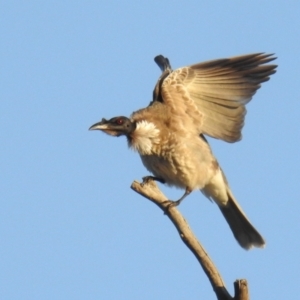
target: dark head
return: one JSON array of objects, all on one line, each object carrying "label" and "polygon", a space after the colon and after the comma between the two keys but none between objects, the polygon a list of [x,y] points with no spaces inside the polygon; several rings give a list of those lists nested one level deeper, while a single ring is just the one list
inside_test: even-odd
[{"label": "dark head", "polygon": [[134,131],[136,127],[136,123],[131,121],[129,118],[122,116],[118,116],[120,117],[116,117],[109,119],[111,120],[107,120],[103,118],[102,121],[95,124],[90,127],[89,130],[100,130],[110,135],[120,137],[118,136],[124,135],[128,136]]}]

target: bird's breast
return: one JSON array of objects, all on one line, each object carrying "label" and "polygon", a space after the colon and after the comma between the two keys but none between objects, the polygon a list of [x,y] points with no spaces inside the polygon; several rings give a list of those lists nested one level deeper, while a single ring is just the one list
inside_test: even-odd
[{"label": "bird's breast", "polygon": [[215,172],[215,161],[208,146],[199,138],[192,140],[182,140],[170,137],[166,140],[161,140],[161,143],[153,147],[152,148],[151,154],[146,155],[140,154],[141,158],[144,165],[148,170],[156,176],[163,179],[168,185],[175,186],[180,188],[201,189],[210,181]]},{"label": "bird's breast", "polygon": [[157,177],[161,178],[169,185],[181,188],[202,189],[211,179],[216,172],[215,163],[216,162],[207,143],[195,133],[190,133],[189,131],[175,130],[171,130],[161,122],[150,122],[147,118],[137,122],[136,127],[129,141],[129,146],[140,154],[143,163],[146,168]]}]

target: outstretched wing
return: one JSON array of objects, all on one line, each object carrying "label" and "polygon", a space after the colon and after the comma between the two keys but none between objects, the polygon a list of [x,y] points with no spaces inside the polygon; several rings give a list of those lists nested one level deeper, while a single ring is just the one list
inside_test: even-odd
[{"label": "outstretched wing", "polygon": [[[161,77],[154,92],[154,101],[160,101],[169,106],[175,114],[192,118],[193,125],[196,126],[200,133],[229,142],[235,142],[241,139],[241,130],[244,124],[244,119],[246,112],[245,106],[260,87],[261,83],[269,80],[269,76],[275,73],[276,65],[265,64],[275,59],[271,54],[256,53],[248,55],[234,57],[227,59],[222,59],[205,62],[178,69],[172,72],[168,67],[166,74]],[[169,61],[167,61],[169,67]]]}]

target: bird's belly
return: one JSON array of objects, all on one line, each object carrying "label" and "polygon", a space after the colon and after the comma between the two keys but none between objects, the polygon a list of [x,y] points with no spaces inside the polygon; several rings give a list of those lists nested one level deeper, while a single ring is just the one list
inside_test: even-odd
[{"label": "bird's belly", "polygon": [[214,172],[213,168],[211,166],[211,162],[208,162],[204,159],[198,157],[194,157],[189,155],[183,156],[171,155],[173,156],[164,157],[156,155],[141,155],[142,162],[147,169],[156,176],[164,180],[168,185],[177,187],[185,189],[187,187],[193,190],[196,189],[202,189],[209,181],[212,177]]}]

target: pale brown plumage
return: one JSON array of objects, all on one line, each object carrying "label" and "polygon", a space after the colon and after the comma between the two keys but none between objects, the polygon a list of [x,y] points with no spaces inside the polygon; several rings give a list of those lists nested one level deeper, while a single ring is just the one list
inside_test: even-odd
[{"label": "pale brown plumage", "polygon": [[172,71],[169,61],[161,55],[155,58],[163,72],[154,89],[152,101],[148,107],[133,113],[130,119],[123,117],[117,117],[94,124],[90,129],[98,129],[115,136],[126,135],[130,147],[139,152],[144,166],[157,177],[168,184],[182,188],[186,190],[185,196],[195,189],[199,189],[210,199],[216,202],[240,245],[246,249],[253,247],[264,247],[265,241],[257,230],[253,227],[231,192],[225,176],[213,154],[204,136],[206,135],[229,142],[235,142],[241,139],[241,130],[244,124],[244,119],[246,112],[245,106],[251,99],[262,82],[267,81],[270,75],[274,73],[276,66],[267,63],[275,59],[272,55],[259,53],[225,59],[221,59],[197,64]]},{"label": "pale brown plumage", "polygon": [[174,71],[163,81],[160,91],[164,103],[170,107],[175,115],[181,113],[179,121],[181,123],[183,116],[193,119],[194,125],[198,128],[201,133],[229,142],[235,142],[241,139],[241,130],[244,124],[244,119],[246,112],[245,105],[250,101],[262,82],[269,80],[269,76],[275,73],[275,65],[263,65],[275,59],[269,54],[258,53],[247,55],[234,57],[229,59],[222,59],[196,64],[188,67],[184,67]]}]

